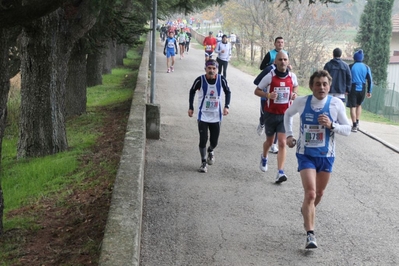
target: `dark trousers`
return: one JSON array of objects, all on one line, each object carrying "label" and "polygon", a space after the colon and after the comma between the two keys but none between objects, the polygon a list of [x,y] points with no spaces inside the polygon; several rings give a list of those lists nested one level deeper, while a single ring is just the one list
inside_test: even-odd
[{"label": "dark trousers", "polygon": [[210,135],[209,142],[210,140],[210,145],[212,149],[216,148],[217,145],[220,132],[220,122],[213,123],[209,123],[201,121],[198,121],[198,127],[200,139],[199,137],[199,148],[205,148],[208,140],[208,129],[209,131]]},{"label": "dark trousers", "polygon": [[[217,61],[219,65],[218,68],[218,74],[222,74],[226,79],[226,72],[228,64],[228,61],[220,60],[222,59],[217,58]],[[222,68],[223,70],[223,75],[222,72]]]}]

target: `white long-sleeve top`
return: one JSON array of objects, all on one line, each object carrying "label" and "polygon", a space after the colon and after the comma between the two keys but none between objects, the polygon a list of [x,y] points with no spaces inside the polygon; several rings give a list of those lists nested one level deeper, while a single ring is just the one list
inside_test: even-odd
[{"label": "white long-sleeve top", "polygon": [[[343,104],[342,100],[336,97],[332,97],[330,105],[330,114],[333,120],[334,124],[334,128],[332,131],[338,134],[346,136],[350,135],[351,130],[351,126],[349,121],[346,115],[345,105]],[[284,117],[284,124],[287,138],[289,136],[293,136],[293,127],[292,129],[293,121],[293,116],[298,113],[301,115],[304,110],[308,96],[302,96],[296,98],[293,102],[291,106],[286,110]],[[327,97],[319,101],[315,96],[311,96],[311,109],[316,110],[323,108],[327,100]]]},{"label": "white long-sleeve top", "polygon": [[[221,60],[225,61],[229,61],[229,60],[231,56],[231,46],[229,42],[226,43],[220,42],[219,41],[216,47],[215,52],[218,53],[218,58]],[[223,51],[225,52],[222,52]]]},{"label": "white long-sleeve top", "polygon": [[[347,136],[351,133],[351,126],[347,118],[344,104],[341,99],[329,96],[319,100],[312,95],[307,95],[309,96],[300,97],[294,100],[292,105],[287,109],[284,115],[284,124],[287,137],[293,135],[292,122],[293,124],[293,116],[299,112],[300,118],[299,136],[297,140],[297,154],[306,154],[318,157],[335,157],[335,133]],[[317,124],[317,117],[314,116],[321,113],[326,111],[325,115],[329,116],[332,121],[334,129],[316,128],[311,126],[316,121]],[[331,98],[329,106],[325,106],[329,97]],[[306,107],[308,98],[310,97],[310,106]],[[329,132],[333,132],[331,135],[325,136]],[[306,124],[308,120],[310,124]]]}]

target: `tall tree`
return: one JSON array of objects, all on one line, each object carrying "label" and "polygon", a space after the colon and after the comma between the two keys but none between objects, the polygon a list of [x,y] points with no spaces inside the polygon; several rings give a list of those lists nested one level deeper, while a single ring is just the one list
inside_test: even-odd
[{"label": "tall tree", "polygon": [[[2,84],[0,87],[0,147],[2,146],[2,142],[4,133],[6,120],[6,116],[7,100],[10,87],[9,66],[8,68],[9,60],[8,58],[9,56],[8,50],[9,46],[9,30],[4,29],[0,29],[0,69],[4,69],[4,72],[0,72],[0,84]],[[3,231],[3,213],[4,205],[3,194],[1,185],[2,181],[0,177],[0,236]],[[1,147],[0,149],[0,159],[1,157]]]},{"label": "tall tree", "polygon": [[[319,4],[315,4],[308,6],[304,6],[298,3],[291,4],[291,13],[283,11],[282,7],[279,7],[277,3],[266,3],[260,0],[231,0],[222,7],[225,22],[236,33],[241,34],[241,41],[248,38],[250,41],[255,40],[257,48],[270,50],[274,48],[274,39],[279,36],[283,37],[286,43],[285,48],[290,54],[290,61],[299,79],[303,80],[307,80],[311,72],[316,68],[322,68],[324,64],[327,60],[324,56],[330,40],[333,34],[339,29],[336,25],[332,10],[324,5]],[[250,30],[252,24],[256,25],[256,30],[252,34]],[[327,54],[331,54],[330,50]]]},{"label": "tall tree", "polygon": [[390,58],[390,43],[392,32],[392,9],[394,0],[369,0],[366,5],[360,20],[360,27],[355,40],[364,51],[364,61],[370,66],[372,73],[374,82],[383,86],[387,83],[387,68]]},{"label": "tall tree", "polygon": [[21,112],[18,148],[17,154],[18,158],[43,156],[60,152],[66,150],[68,146],[66,137],[65,118],[65,86],[69,59],[71,51],[76,41],[84,35],[93,25],[98,14],[93,11],[90,1],[83,1],[74,5],[61,8],[52,13],[33,22],[28,26],[24,26],[21,47],[22,60],[21,69],[22,76],[21,85]]}]

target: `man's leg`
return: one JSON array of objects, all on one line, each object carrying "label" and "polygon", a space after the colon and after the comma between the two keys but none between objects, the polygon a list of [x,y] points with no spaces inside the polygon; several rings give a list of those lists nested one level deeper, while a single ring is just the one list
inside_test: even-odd
[{"label": "man's leg", "polygon": [[359,122],[362,111],[362,106],[360,105],[359,104],[356,108],[356,119],[355,123],[356,121],[356,125],[357,127],[359,126]]},{"label": "man's leg", "polygon": [[315,207],[319,204],[324,193],[325,188],[326,188],[330,178],[330,173],[321,171],[322,172],[317,173],[316,176],[316,196],[314,204],[315,204]]},{"label": "man's leg", "polygon": [[260,112],[259,123],[257,128],[257,132],[259,136],[263,135],[265,131],[264,120],[264,105],[266,101],[264,98],[261,98],[260,103]]},{"label": "man's leg", "polygon": [[206,173],[207,172],[207,168],[206,155],[207,155],[206,150],[206,146],[208,139],[208,123],[202,122],[203,121],[198,121],[199,141],[199,149],[201,160],[201,165],[199,169],[197,170],[200,172]]},{"label": "man's leg", "polygon": [[267,155],[272,144],[273,143],[274,135],[270,136],[266,136],[266,139],[263,144],[263,154],[262,154],[264,158],[267,158]]},{"label": "man's leg", "polygon": [[315,225],[315,210],[316,188],[316,169],[306,168],[300,171],[300,173],[304,190],[304,199],[301,210],[303,216],[304,222],[304,226],[307,234],[306,238],[306,242],[305,249],[313,248],[317,248],[317,244],[315,235],[314,231]]},{"label": "man's leg", "polygon": [[220,135],[220,127],[221,123],[211,123],[209,124],[210,138],[210,144],[207,150],[208,154],[207,162],[211,165],[213,164],[215,160],[214,153],[214,149],[217,147],[219,135]]},{"label": "man's leg", "polygon": [[222,72],[223,65],[222,60],[221,61],[218,57],[216,60],[218,63],[218,74],[221,74]]},{"label": "man's leg", "polygon": [[226,79],[227,75],[227,71],[228,61],[224,61],[224,66],[223,70],[224,68],[223,73],[225,74],[223,74],[225,77]]},{"label": "man's leg", "polygon": [[266,139],[264,143],[263,144],[263,151],[261,155],[260,165],[260,169],[262,172],[266,172],[268,168],[267,164],[268,158],[267,159],[267,154],[273,141],[274,135],[274,134],[270,136],[266,136]]},{"label": "man's leg", "polygon": [[[286,158],[286,134],[284,133],[278,132],[277,135],[278,141],[278,145],[279,151],[277,157],[277,161],[278,169],[279,171],[284,169],[285,162]],[[273,137],[274,139],[274,136]]]},{"label": "man's leg", "polygon": [[357,132],[357,126],[356,119],[357,107],[350,107],[350,114],[352,122],[352,130],[350,131],[354,132]]},{"label": "man's leg", "polygon": [[300,174],[304,191],[304,198],[301,211],[303,216],[304,222],[304,226],[306,231],[313,231],[315,224],[315,210],[316,188],[316,170],[308,168],[309,169],[304,169],[300,171]]}]

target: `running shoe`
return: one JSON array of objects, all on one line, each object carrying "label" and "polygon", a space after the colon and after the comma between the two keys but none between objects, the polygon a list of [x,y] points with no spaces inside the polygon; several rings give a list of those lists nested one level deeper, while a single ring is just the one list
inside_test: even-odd
[{"label": "running shoe", "polygon": [[277,154],[278,153],[278,149],[277,144],[272,144],[271,148],[269,152],[274,153],[272,154]]},{"label": "running shoe", "polygon": [[174,73],[174,66],[172,66],[170,68],[172,73],[173,71]]},{"label": "running shoe", "polygon": [[308,233],[306,240],[306,244],[305,248],[308,249],[318,248],[317,247],[316,239],[314,234],[310,233],[309,235]]},{"label": "running shoe", "polygon": [[283,173],[278,172],[276,178],[275,183],[277,183],[277,184],[281,183],[285,181],[287,181],[287,176]]},{"label": "running shoe", "polygon": [[267,158],[264,158],[262,154],[261,155],[260,166],[260,170],[264,172],[266,172],[268,168],[267,163]]},{"label": "running shoe", "polygon": [[214,155],[214,151],[210,152],[208,152],[207,162],[209,165],[213,165],[215,160]]},{"label": "running shoe", "polygon": [[206,162],[202,162],[202,163],[199,169],[198,168],[198,172],[205,173],[207,172],[207,163]]},{"label": "running shoe", "polygon": [[170,68],[168,68],[167,71],[167,73],[170,73]]},{"label": "running shoe", "polygon": [[357,126],[352,126],[351,132],[357,132],[358,129]]},{"label": "running shoe", "polygon": [[257,133],[260,137],[261,136],[264,134],[265,130],[265,129],[264,125],[260,124],[259,124],[257,128]]}]

